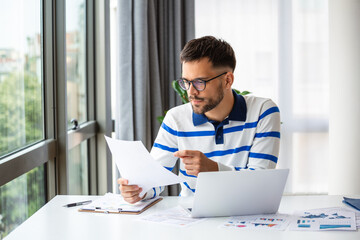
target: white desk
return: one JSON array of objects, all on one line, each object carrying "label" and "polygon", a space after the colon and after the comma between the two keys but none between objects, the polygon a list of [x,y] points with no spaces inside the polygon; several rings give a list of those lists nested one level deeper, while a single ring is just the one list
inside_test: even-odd
[{"label": "white desk", "polygon": [[[80,239],[90,240],[93,239],[139,239],[143,240],[152,239],[178,239],[185,240],[194,239],[198,240],[205,239],[214,239],[218,240],[233,239],[284,239],[288,240],[295,239],[303,240],[314,239],[321,239],[332,240],[330,239],[353,240],[360,240],[360,231],[353,232],[339,231],[310,232],[288,231],[279,231],[226,229],[218,228],[227,218],[213,218],[195,225],[184,228],[143,221],[136,221],[139,216],[133,215],[89,213],[76,211],[80,207],[64,208],[62,206],[68,203],[97,198],[94,196],[57,196],[48,203],[5,238],[6,240],[19,239],[55,240]],[[294,210],[342,206],[342,196],[284,196],[280,206],[279,212],[292,214]],[[162,201],[143,213],[143,215],[149,214],[161,210],[179,205],[190,206],[192,199],[179,197],[165,197]]]}]

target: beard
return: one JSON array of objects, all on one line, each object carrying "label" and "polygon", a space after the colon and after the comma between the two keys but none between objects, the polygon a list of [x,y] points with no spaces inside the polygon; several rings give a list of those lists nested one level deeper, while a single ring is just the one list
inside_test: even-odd
[{"label": "beard", "polygon": [[222,88],[222,87],[221,83],[217,89],[217,96],[216,94],[215,98],[200,98],[196,96],[189,96],[189,100],[199,100],[204,102],[206,104],[202,106],[198,104],[195,104],[191,103],[194,113],[199,114],[204,114],[209,111],[213,109],[217,106],[218,106],[221,101],[223,100],[224,96],[224,92]]}]

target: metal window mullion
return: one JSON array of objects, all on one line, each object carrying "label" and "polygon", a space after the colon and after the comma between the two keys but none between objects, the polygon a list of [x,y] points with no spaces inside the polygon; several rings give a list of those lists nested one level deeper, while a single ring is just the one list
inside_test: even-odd
[{"label": "metal window mullion", "polygon": [[[293,47],[292,32],[293,28],[292,23],[292,0],[279,0],[278,3],[278,67],[279,85],[278,83],[279,91],[279,106],[282,112],[286,113],[289,115],[281,114],[281,120],[284,124],[280,127],[283,129],[281,137],[281,141],[287,143],[287,148],[281,147],[280,152],[281,158],[289,160],[285,164],[287,169],[293,167],[292,159],[293,155],[293,131],[292,126],[288,125],[293,122],[292,104],[293,104],[292,94],[293,88]],[[290,191],[292,190],[293,184],[293,178],[289,178],[287,185],[290,186]]]},{"label": "metal window mullion", "polygon": [[67,136],[67,93],[66,70],[66,1],[56,1],[54,10],[55,16],[55,27],[54,31],[55,35],[55,42],[54,46],[55,62],[55,89],[56,97],[55,104],[56,138],[58,142],[58,149],[55,167],[56,167],[57,183],[58,183],[57,194],[68,194],[68,174],[67,170],[68,166],[67,161],[68,157]]},{"label": "metal window mullion", "polygon": [[109,191],[112,191],[112,166],[111,155],[106,145],[104,135],[111,136],[112,125],[111,112],[111,101],[110,78],[110,33],[109,0],[94,0],[94,15],[95,23],[94,21],[95,61],[95,75],[96,113],[96,118],[99,128],[96,139],[97,139],[97,156],[98,194],[103,194]]},{"label": "metal window mullion", "polygon": [[56,152],[56,141],[53,139],[43,141],[25,149],[1,159],[0,164],[0,186],[1,186],[16,178],[41,165],[45,163],[50,159],[55,158]]},{"label": "metal window mullion", "polygon": [[[54,42],[53,25],[54,21],[53,6],[53,1],[43,1],[43,13],[42,15],[43,19],[42,24],[43,32],[42,30],[43,52],[43,57],[42,61],[43,71],[43,87],[44,95],[43,93],[44,105],[44,133],[45,139],[55,139],[55,118],[54,105],[55,101],[54,96],[56,96],[54,89],[54,47],[53,40]],[[56,179],[56,172],[55,163],[56,153],[46,164],[46,183],[47,201],[55,197],[57,184]]]},{"label": "metal window mullion", "polygon": [[96,121],[92,120],[94,121],[89,121],[81,125],[80,126],[78,129],[68,131],[68,150],[70,150],[82,143],[82,142],[87,140],[90,139],[96,135],[97,128]]},{"label": "metal window mullion", "polygon": [[[87,82],[87,108],[88,120],[96,120],[95,112],[96,114],[95,103],[95,63],[95,54],[94,50],[95,46],[94,41],[95,36],[94,33],[94,0],[87,0],[86,9],[86,32],[87,36],[86,37],[87,41],[86,45],[87,49],[87,62],[86,66]],[[91,137],[88,142],[88,153],[89,175],[89,194],[98,194],[97,188],[98,190],[97,165],[97,159],[96,138],[94,134],[94,137]],[[95,134],[97,131],[97,127],[96,129]]]},{"label": "metal window mullion", "polygon": [[279,58],[278,56],[279,84],[279,101],[280,109],[284,112],[288,113],[288,116],[282,116],[282,122],[290,122],[293,120],[292,107],[293,101],[292,97],[293,85],[293,44],[292,33],[293,29],[292,22],[292,0],[278,0],[278,39],[278,50]]}]

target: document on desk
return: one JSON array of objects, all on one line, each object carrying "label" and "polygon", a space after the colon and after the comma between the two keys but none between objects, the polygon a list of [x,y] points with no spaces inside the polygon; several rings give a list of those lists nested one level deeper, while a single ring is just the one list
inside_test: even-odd
[{"label": "document on desk", "polygon": [[360,211],[357,210],[350,206],[346,205],[345,206],[343,209],[347,211],[350,211],[355,213],[356,223],[357,228],[359,229],[360,227]]},{"label": "document on desk", "polygon": [[176,175],[159,164],[149,153],[141,141],[127,141],[110,138],[105,136],[106,140],[121,176],[129,181],[129,184],[137,185],[143,189],[140,195],[141,197],[149,190],[154,187],[170,185],[185,182],[182,178]]},{"label": "document on desk", "polygon": [[268,214],[266,215],[258,215],[238,216],[234,216],[229,218],[220,226],[221,228],[242,229],[259,229],[273,231],[271,230],[284,231],[290,222],[291,216],[284,214]]},{"label": "document on desk", "polygon": [[186,210],[182,207],[181,206],[177,206],[169,209],[158,212],[144,216],[144,217],[139,218],[139,220],[170,225],[180,227],[186,227],[206,220],[206,218],[192,218]]},{"label": "document on desk", "polygon": [[290,225],[290,230],[305,231],[326,231],[331,230],[344,231],[356,231],[356,223],[355,212],[347,211],[342,208],[324,208],[322,209],[316,209],[304,211],[299,211],[295,213],[292,223]]},{"label": "document on desk", "polygon": [[107,213],[130,214],[139,214],[152,206],[158,202],[162,200],[162,198],[158,197],[151,199],[143,200],[138,202],[134,204],[130,204],[126,202],[120,194],[106,193],[105,195],[93,201],[89,204],[81,207],[77,211],[84,212]]}]

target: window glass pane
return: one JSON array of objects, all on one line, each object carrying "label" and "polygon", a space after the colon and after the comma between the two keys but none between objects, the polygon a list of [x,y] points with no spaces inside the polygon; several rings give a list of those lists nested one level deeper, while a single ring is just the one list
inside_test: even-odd
[{"label": "window glass pane", "polygon": [[[110,0],[110,44],[111,78],[111,86],[116,86],[117,56],[117,11],[117,7],[118,1],[116,0]],[[116,87],[112,87],[111,90],[111,108],[112,118],[114,121],[116,114]],[[115,161],[112,161],[112,178],[115,183],[118,178],[120,177],[119,173],[115,164]],[[118,185],[116,184],[112,184],[112,191],[115,193],[119,193]],[[116,132],[112,132],[112,137],[116,139],[115,133]]]},{"label": "window glass pane", "polygon": [[234,72],[235,79],[232,87],[242,91],[247,90],[258,96],[272,98],[276,103],[278,98],[278,0],[195,0],[195,33],[196,37],[211,35],[225,40],[233,47],[236,57],[236,68]]},{"label": "window glass pane", "polygon": [[110,0],[110,64],[111,68],[110,72],[111,80],[111,86],[113,86],[111,89],[111,109],[112,119],[115,119],[116,113],[116,95],[117,97],[116,90],[116,82],[117,64],[117,56],[118,52],[117,47],[117,37],[118,39],[117,30],[118,25],[117,22],[117,8],[118,0]]},{"label": "window glass pane", "polygon": [[293,169],[296,170],[292,172],[294,185],[293,190],[294,193],[327,193],[328,189],[328,167],[329,152],[328,133],[323,133],[294,133],[293,136]]},{"label": "window glass pane", "polygon": [[68,178],[69,187],[69,194],[84,195],[89,195],[89,182],[88,159],[88,141],[83,141],[83,142],[69,151],[69,175],[68,173],[69,179]]},{"label": "window glass pane", "polygon": [[86,99],[86,22],[86,7],[85,0],[70,0],[66,2],[66,49],[67,83],[67,102],[68,124],[70,129],[73,125],[69,122],[73,119],[77,119],[79,123],[85,122],[87,120]]},{"label": "window glass pane", "polygon": [[302,117],[307,116],[327,117],[329,110],[329,99],[328,60],[328,11],[327,0],[310,1],[294,0],[293,5],[293,71],[293,115]]},{"label": "window glass pane", "polygon": [[0,157],[13,151],[43,139],[44,134],[43,127],[42,73],[41,8],[41,0],[19,0],[15,1],[5,0],[0,0],[0,27],[1,31],[0,44]]},{"label": "window glass pane", "polygon": [[[274,100],[279,106],[282,120],[281,131],[281,146],[278,167],[291,169],[286,191],[290,193],[323,193],[327,191],[327,173],[323,166],[328,149],[328,114],[329,110],[328,49],[328,0],[294,0],[290,1],[268,0],[195,0],[195,31],[196,37],[211,35],[224,39],[234,48],[237,59],[237,65],[234,73],[235,77],[233,87],[238,89],[251,91],[255,96],[268,97]],[[311,146],[317,146],[316,150]]]},{"label": "window glass pane", "polygon": [[8,234],[44,205],[46,201],[45,182],[44,165],[39,167],[38,167],[23,175],[0,187],[0,239]]}]

